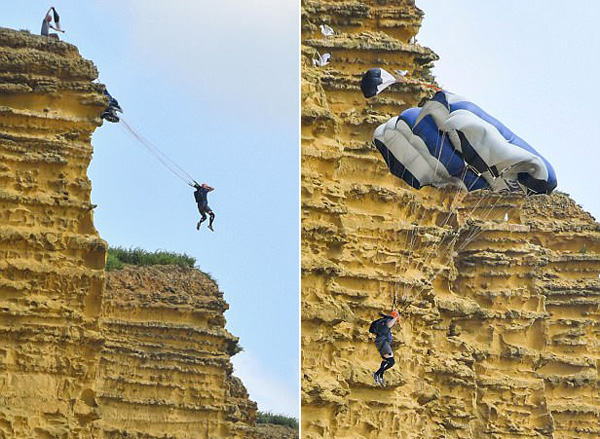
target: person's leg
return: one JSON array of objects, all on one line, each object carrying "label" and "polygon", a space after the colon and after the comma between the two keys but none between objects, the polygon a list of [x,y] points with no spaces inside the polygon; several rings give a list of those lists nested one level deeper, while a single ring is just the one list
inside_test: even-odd
[{"label": "person's leg", "polygon": [[375,373],[381,377],[383,377],[384,372],[392,367],[395,363],[393,356],[389,355],[391,356],[383,356],[383,360],[381,363],[380,368]]},{"label": "person's leg", "polygon": [[199,211],[201,215],[202,216],[200,220],[197,224],[196,228],[197,228],[198,231],[201,225],[207,218],[207,217],[206,213],[202,210],[199,209]]},{"label": "person's leg", "polygon": [[385,366],[382,372],[381,371],[381,376],[383,376],[383,373],[388,370],[392,368],[395,364],[395,360],[392,354],[390,356],[385,358]]},{"label": "person's leg", "polygon": [[208,227],[211,231],[214,231],[213,227],[213,223],[215,216],[214,212],[210,209],[209,208],[208,212],[210,219]]},{"label": "person's leg", "polygon": [[[381,356],[383,360],[381,363],[380,367],[373,375],[375,380],[377,384],[384,385],[383,379],[383,375],[386,370],[393,366],[394,362],[393,358],[393,354],[389,342],[385,341],[376,341],[376,345]],[[391,359],[392,363],[393,364],[389,365]]]}]

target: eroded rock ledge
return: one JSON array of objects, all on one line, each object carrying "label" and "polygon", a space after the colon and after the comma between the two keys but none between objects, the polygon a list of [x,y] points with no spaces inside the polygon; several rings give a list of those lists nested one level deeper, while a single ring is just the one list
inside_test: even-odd
[{"label": "eroded rock ledge", "polygon": [[255,438],[257,433],[252,427],[256,409],[240,380],[232,376],[231,356],[237,351],[237,339],[224,329],[227,305],[213,280],[196,270],[171,267],[129,268],[109,276],[107,288],[105,270],[107,246],[94,227],[87,169],[92,156],[91,135],[102,122],[100,116],[107,104],[103,85],[93,82],[99,76],[93,62],[83,59],[75,46],[58,40],[0,28],[0,277],[0,439],[202,438]]},{"label": "eroded rock ledge", "polygon": [[92,437],[91,421],[99,416],[92,395],[102,339],[98,329],[98,320],[104,281],[106,245],[94,228],[90,200],[91,185],[86,173],[91,157],[90,137],[101,121],[99,116],[105,104],[101,85],[91,82],[98,76],[94,65],[81,57],[74,46],[59,41],[0,28],[0,237],[0,420],[0,437],[13,438]]},{"label": "eroded rock ledge", "polygon": [[196,437],[201,434],[211,437],[235,438],[246,437],[255,418],[256,404],[249,401],[247,392],[241,381],[232,375],[231,356],[238,352],[238,339],[225,330],[224,313],[228,307],[215,282],[203,273],[195,269],[172,266],[155,266],[151,267],[130,267],[109,273],[100,324],[105,341],[101,355],[96,397],[102,413],[101,425],[109,439],[121,437],[162,438],[165,433],[174,438]]},{"label": "eroded rock ledge", "polygon": [[[302,429],[304,438],[487,438],[492,439],[541,438],[594,438],[600,436],[600,401],[598,383],[600,351],[600,225],[564,193],[528,198],[509,196],[487,198],[477,192],[461,200],[452,191],[427,188],[417,192],[391,176],[371,142],[372,131],[380,123],[419,103],[430,91],[417,82],[432,82],[430,67],[436,56],[414,40],[423,14],[411,1],[347,1],[307,0],[302,2],[302,146],[301,153],[302,275]],[[417,298],[395,330],[396,367],[387,373],[387,388],[375,387],[371,375],[380,362],[368,332],[369,322],[404,293]],[[407,70],[415,82],[390,87],[380,98],[368,103],[362,96],[358,85],[362,71],[374,66]],[[323,68],[312,67],[311,59],[317,51],[332,53],[331,63]],[[317,26],[322,23],[331,25],[337,33],[333,38],[322,37]],[[443,237],[458,234],[456,241]]]}]

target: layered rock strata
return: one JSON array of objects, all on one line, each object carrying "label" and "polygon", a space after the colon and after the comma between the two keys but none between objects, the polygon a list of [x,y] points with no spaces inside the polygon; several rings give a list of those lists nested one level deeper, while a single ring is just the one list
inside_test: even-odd
[{"label": "layered rock strata", "polygon": [[103,85],[92,82],[99,76],[93,63],[80,57],[76,47],[58,40],[0,28],[0,292],[0,438],[67,439],[134,437],[143,438],[254,438],[256,433],[252,426],[256,409],[241,381],[233,376],[229,358],[237,350],[237,339],[224,330],[226,304],[215,283],[198,271],[173,268],[129,269],[110,277],[109,288],[105,290],[106,245],[94,227],[87,168],[92,157],[91,134],[102,123],[100,116],[107,104]]},{"label": "layered rock strata", "polygon": [[90,198],[91,185],[86,173],[92,154],[90,136],[101,122],[99,115],[105,105],[101,86],[92,82],[98,75],[91,61],[83,60],[75,47],[59,41],[0,28],[0,226],[0,405],[0,438],[91,438],[91,423],[97,416],[92,390],[101,340],[98,330],[98,319],[103,286],[106,243],[100,239],[93,225]]},{"label": "layered rock strata", "polygon": [[102,354],[98,384],[98,399],[102,415],[101,424],[107,438],[134,437],[145,438],[226,438],[246,437],[255,417],[256,405],[248,399],[248,395],[241,381],[233,376],[230,357],[238,351],[237,339],[225,330],[224,313],[228,306],[214,281],[198,270],[171,266],[131,267],[109,273],[102,311],[101,327],[105,342]]},{"label": "layered rock strata", "polygon": [[[600,405],[598,383],[600,282],[600,225],[564,194],[526,198],[516,195],[463,194],[450,189],[425,188],[417,192],[391,175],[370,140],[377,125],[422,100],[430,92],[432,52],[415,42],[422,14],[411,1],[333,1],[303,1],[302,6],[302,147],[301,151],[302,237],[302,433],[305,438],[374,438],[378,437],[427,438],[591,438],[600,436]],[[375,385],[371,375],[381,361],[367,330],[370,322],[382,311],[404,307],[403,296],[411,302],[395,330],[396,367],[386,373],[387,385],[384,389]],[[370,103],[362,97],[359,87],[361,72],[375,66],[409,71],[408,81],[393,86]],[[331,52],[331,64],[315,68],[310,60],[318,53]],[[319,31],[319,24],[329,24],[337,34],[326,38]]]}]

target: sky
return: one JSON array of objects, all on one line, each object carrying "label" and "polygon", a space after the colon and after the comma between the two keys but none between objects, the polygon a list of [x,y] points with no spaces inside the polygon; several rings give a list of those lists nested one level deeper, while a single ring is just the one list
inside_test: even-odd
[{"label": "sky", "polygon": [[[124,108],[124,119],[199,181],[217,188],[208,198],[216,216],[214,233],[194,230],[198,216],[191,189],[140,147],[118,125],[106,123],[93,135],[94,156],[89,169],[97,230],[110,245],[182,252],[197,258],[198,267],[215,277],[229,304],[227,328],[239,338],[244,351],[233,358],[235,368],[261,409],[298,416],[299,404],[299,0],[154,1],[134,0],[53,0],[66,33],[61,39],[77,45],[82,55],[97,64],[101,80]],[[594,107],[600,100],[599,75],[600,31],[600,1],[580,0],[569,5],[555,0],[499,0],[416,0],[426,15],[417,40],[440,55],[433,71],[441,86],[473,100],[537,149],[555,166],[560,190],[568,193],[596,218],[600,218],[600,179],[596,171],[600,159],[600,120]],[[2,26],[38,33],[49,2],[30,0],[3,9]]]},{"label": "sky", "polygon": [[587,211],[600,221],[600,176],[598,172],[600,161],[600,120],[596,106],[600,99],[598,80],[600,76],[600,3],[596,0],[580,0],[568,4],[558,0],[512,0],[492,1],[470,0],[416,0],[417,5],[426,14],[417,38],[419,43],[433,49],[440,57],[433,70],[436,80],[443,88],[469,98],[506,125],[548,159],[556,171],[559,190],[568,193]]},{"label": "sky", "polygon": [[4,8],[1,26],[39,33],[45,13],[52,4],[58,10],[64,31],[63,40],[76,45],[83,56],[97,64],[101,80],[123,108],[125,121],[197,179],[214,187],[208,202],[216,214],[214,233],[194,228],[199,217],[191,189],[131,139],[119,125],[105,122],[93,135],[94,154],[88,173],[92,183],[92,202],[99,206],[95,209],[95,227],[110,246],[139,247],[152,251],[162,249],[195,256],[199,268],[215,277],[230,307],[226,314],[228,331],[239,337],[244,351],[233,358],[235,374],[242,379],[261,410],[299,417],[299,4],[294,0],[153,1],[135,0],[54,0],[50,2],[30,0]]}]

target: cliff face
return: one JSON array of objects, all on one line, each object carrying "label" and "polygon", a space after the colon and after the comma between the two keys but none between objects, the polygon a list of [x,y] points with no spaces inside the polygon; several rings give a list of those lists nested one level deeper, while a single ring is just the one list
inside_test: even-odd
[{"label": "cliff face", "polygon": [[102,309],[101,328],[106,341],[101,356],[98,386],[98,399],[102,413],[101,423],[107,438],[134,437],[155,438],[188,438],[192,437],[229,438],[245,437],[244,432],[254,421],[256,406],[251,402],[241,381],[232,376],[230,357],[238,351],[237,339],[224,329],[225,321],[223,314],[228,307],[215,282],[197,270],[166,266],[133,267],[110,273]]},{"label": "cliff face", "polygon": [[102,85],[93,83],[98,74],[92,62],[83,59],[74,46],[56,40],[0,28],[0,266],[0,438],[65,439],[138,437],[143,438],[251,438],[256,407],[240,380],[232,376],[229,358],[237,350],[237,339],[224,329],[226,304],[215,283],[198,271],[173,268],[128,269],[110,276],[106,287],[105,263],[107,246],[94,228],[90,195],[91,185],[86,173],[92,156],[91,134],[102,123],[100,117],[107,104]]},{"label": "cliff face", "polygon": [[[413,42],[422,16],[412,1],[362,1],[304,1],[302,13],[302,148],[301,152],[302,234],[302,430],[304,438],[377,437],[427,438],[591,438],[600,435],[600,405],[598,383],[600,282],[600,225],[564,194],[532,197],[473,194],[467,196],[448,189],[425,188],[417,192],[390,175],[378,152],[370,145],[375,126],[422,100],[430,91],[423,83],[431,81],[429,69],[436,55]],[[394,330],[396,366],[386,373],[387,388],[375,387],[371,374],[381,361],[367,329],[371,320],[402,302],[402,295],[414,300]],[[375,66],[409,71],[407,83],[394,85],[369,104],[359,90],[361,72]],[[315,52],[331,52],[331,64],[321,68],[311,66]],[[330,38],[321,35],[317,25],[327,23],[338,33]]]},{"label": "cliff face", "polygon": [[89,181],[86,173],[91,157],[90,135],[101,122],[99,116],[104,106],[100,86],[91,82],[98,76],[94,64],[81,58],[73,46],[53,40],[4,29],[0,30],[0,265],[0,437],[37,438],[62,437],[90,437],[90,423],[96,416],[91,390],[98,363],[99,344],[98,319],[103,286],[106,243],[100,239],[93,225]]}]

